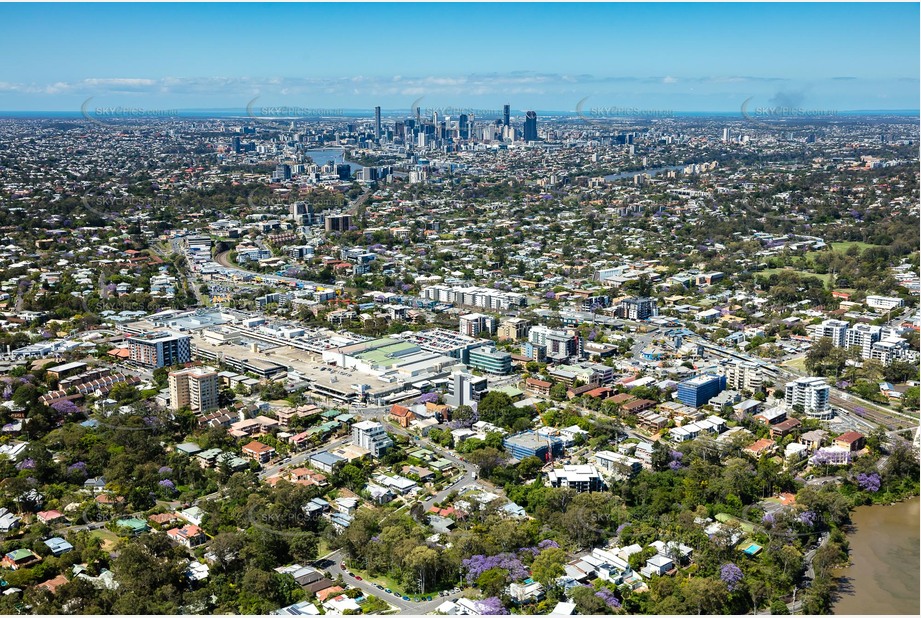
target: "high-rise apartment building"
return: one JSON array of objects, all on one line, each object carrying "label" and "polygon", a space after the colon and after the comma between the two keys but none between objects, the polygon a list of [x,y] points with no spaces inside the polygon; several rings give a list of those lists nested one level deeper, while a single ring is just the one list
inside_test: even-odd
[{"label": "high-rise apartment building", "polygon": [[743,361],[735,361],[723,364],[719,369],[720,373],[726,377],[726,387],[730,389],[740,391],[744,390],[753,391],[757,391],[761,389],[763,380],[763,375],[761,370],[757,364],[753,362]]},{"label": "high-rise apartment building", "polygon": [[328,232],[343,232],[349,230],[351,223],[351,215],[345,214],[331,214],[325,216],[325,230]]},{"label": "high-rise apartment building", "polygon": [[191,362],[191,340],[189,336],[167,331],[151,331],[133,336],[127,339],[129,350],[129,358],[132,362],[150,367],[158,368]]},{"label": "high-rise apartment building", "polygon": [[816,377],[801,377],[786,384],[785,393],[785,404],[791,408],[795,405],[800,405],[808,416],[817,419],[829,419],[832,414],[829,406],[830,388],[823,378]]},{"label": "high-rise apartment building", "polygon": [[206,411],[218,407],[218,400],[219,386],[217,373],[209,369],[197,367],[169,373],[170,408],[176,410],[187,407],[194,411]]}]

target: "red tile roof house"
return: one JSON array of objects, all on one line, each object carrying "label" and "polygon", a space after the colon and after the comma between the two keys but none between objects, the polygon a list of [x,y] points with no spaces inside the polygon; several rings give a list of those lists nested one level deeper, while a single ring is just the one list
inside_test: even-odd
[{"label": "red tile roof house", "polygon": [[47,511],[41,511],[37,513],[37,518],[40,522],[48,525],[59,522],[64,520],[64,515],[56,510],[52,509]]},{"label": "red tile roof house", "polygon": [[760,457],[765,454],[773,451],[776,444],[773,440],[767,439],[760,439],[743,449],[743,451],[755,457]]},{"label": "red tile roof house", "polygon": [[172,529],[166,532],[170,539],[190,549],[198,546],[206,542],[207,538],[201,528],[193,524],[189,524],[180,528]]},{"label": "red tile roof house", "polygon": [[852,452],[861,450],[865,445],[865,436],[858,432],[850,431],[838,436],[835,440],[835,445],[848,449]]},{"label": "red tile roof house", "polygon": [[262,463],[264,463],[270,459],[275,453],[275,449],[260,442],[256,441],[253,441],[242,447],[242,453]]},{"label": "red tile roof house", "polygon": [[163,513],[149,516],[148,521],[155,523],[161,526],[172,523],[180,518],[173,513]]},{"label": "red tile roof house", "polygon": [[397,421],[401,427],[406,428],[409,426],[410,422],[415,416],[409,408],[395,403],[390,410],[390,415],[392,419]]},{"label": "red tile roof house", "polygon": [[59,587],[68,583],[70,581],[62,574],[36,585],[36,589],[44,589],[53,595]]}]

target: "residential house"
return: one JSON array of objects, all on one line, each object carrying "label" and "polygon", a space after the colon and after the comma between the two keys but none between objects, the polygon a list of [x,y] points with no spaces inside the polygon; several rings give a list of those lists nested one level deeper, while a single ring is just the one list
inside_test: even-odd
[{"label": "residential house", "polygon": [[57,557],[74,549],[73,545],[61,537],[52,537],[42,542],[51,550],[53,556]]},{"label": "residential house", "polygon": [[773,452],[776,446],[775,440],[765,439],[760,439],[744,448],[742,451],[756,458],[760,458],[762,456]]},{"label": "residential house", "polygon": [[172,540],[190,549],[199,546],[207,541],[205,534],[199,526],[193,524],[189,524],[180,528],[175,528],[167,531],[167,536]]},{"label": "residential house", "polygon": [[21,568],[27,568],[41,561],[41,558],[30,549],[22,548],[6,553],[0,562],[0,566],[13,570],[17,570]]}]

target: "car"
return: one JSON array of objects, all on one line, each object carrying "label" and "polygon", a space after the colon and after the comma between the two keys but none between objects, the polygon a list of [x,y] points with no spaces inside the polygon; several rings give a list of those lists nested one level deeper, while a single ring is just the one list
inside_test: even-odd
[{"label": "car", "polygon": [[354,578],[358,581],[362,581],[362,577],[357,575],[355,575]]},{"label": "car", "polygon": [[401,594],[397,591],[393,591],[392,594],[397,597],[401,597]]},{"label": "car", "polygon": [[376,587],[381,590],[384,590],[384,588],[383,586],[379,584],[375,584]]},{"label": "car", "polygon": [[345,569],[346,567],[346,566],[345,562],[341,562],[339,565],[340,569]]},{"label": "car", "polygon": [[385,589],[384,589],[386,593],[391,593],[392,591],[391,589],[387,588]]},{"label": "car", "polygon": [[425,599],[427,601],[431,601],[433,597],[431,596],[426,596]]},{"label": "car", "polygon": [[404,595],[403,597],[402,595],[402,599],[406,601],[409,601],[410,599],[410,597]]}]

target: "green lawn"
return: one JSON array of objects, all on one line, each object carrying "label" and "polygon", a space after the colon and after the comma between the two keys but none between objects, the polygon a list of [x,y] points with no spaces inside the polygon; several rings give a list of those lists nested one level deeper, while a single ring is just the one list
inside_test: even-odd
[{"label": "green lawn", "polygon": [[876,246],[871,244],[860,241],[845,241],[841,242],[837,242],[829,243],[834,251],[846,252],[851,246],[857,246],[861,252],[868,248]]},{"label": "green lawn", "polygon": [[103,546],[103,550],[109,551],[121,541],[118,535],[110,530],[103,528],[91,531],[90,536],[94,538],[98,538],[102,540]]},{"label": "green lawn", "polygon": [[820,279],[826,285],[831,277],[831,273],[819,274],[801,270],[778,268],[774,268],[772,269],[759,270],[757,274],[767,277],[773,274],[784,272],[793,272],[805,277],[814,277]]},{"label": "green lawn", "polygon": [[744,532],[748,534],[753,534],[755,531],[755,526],[751,523],[740,519],[727,513],[719,513],[715,515],[715,519],[723,523],[733,522],[737,523]]},{"label": "green lawn", "polygon": [[805,357],[800,357],[783,363],[783,365],[788,367],[801,373],[807,373],[805,365]]}]

